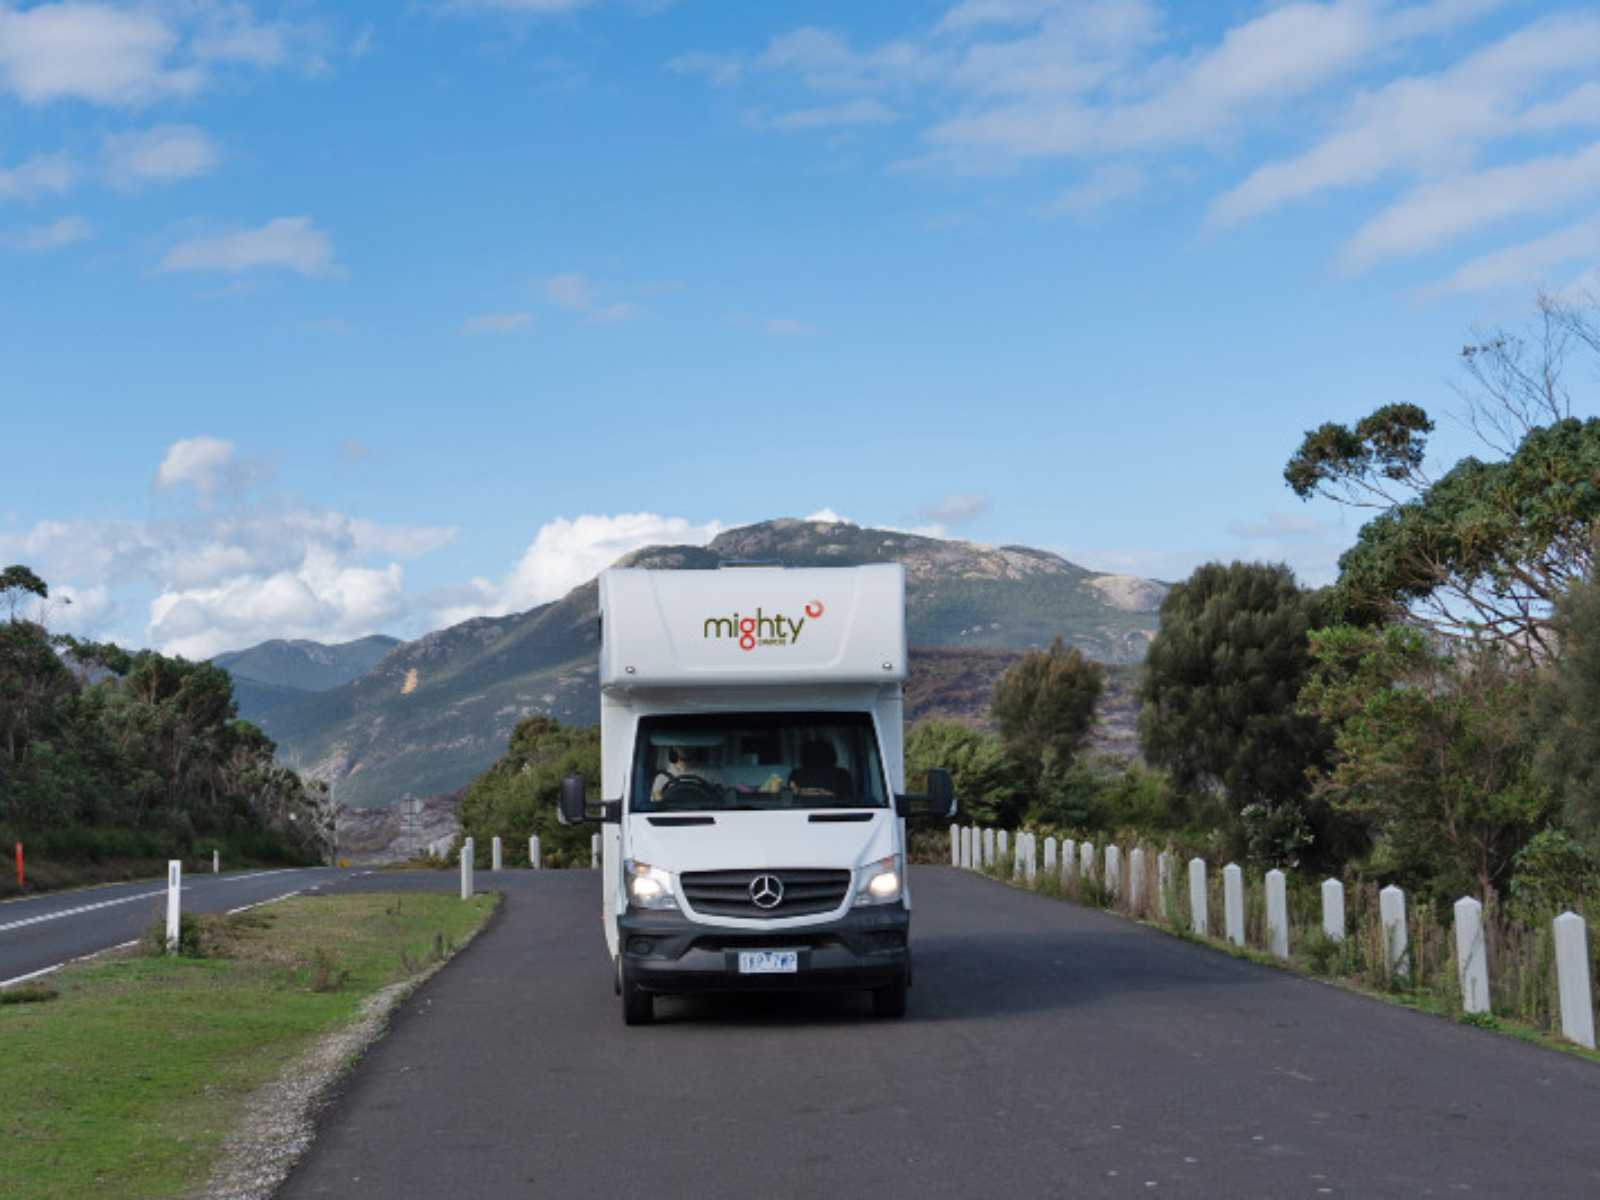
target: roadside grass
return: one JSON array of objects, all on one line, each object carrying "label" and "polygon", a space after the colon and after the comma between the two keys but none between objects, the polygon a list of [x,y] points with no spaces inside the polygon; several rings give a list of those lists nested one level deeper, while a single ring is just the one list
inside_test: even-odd
[{"label": "roadside grass", "polygon": [[54,1200],[72,1197],[162,1197],[184,1195],[201,1185],[224,1138],[238,1119],[248,1096],[322,1035],[355,1018],[367,997],[451,955],[487,919],[498,898],[487,894],[466,903],[448,895],[367,893],[290,899],[228,917],[204,916],[195,921],[197,958],[134,953],[62,969],[36,988],[32,1003],[7,1000],[0,1011],[0,1195]]}]

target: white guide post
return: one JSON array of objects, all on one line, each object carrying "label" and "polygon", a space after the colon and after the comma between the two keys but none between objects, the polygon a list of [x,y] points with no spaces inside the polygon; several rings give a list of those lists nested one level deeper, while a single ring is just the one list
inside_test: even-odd
[{"label": "white guide post", "polygon": [[959,852],[960,856],[959,867],[970,869],[972,865],[972,831],[970,827],[962,827],[960,831],[960,843]]},{"label": "white guide post", "polygon": [[1057,842],[1054,836],[1047,836],[1043,844],[1043,858],[1042,869],[1047,876],[1055,873],[1057,868]]},{"label": "white guide post", "polygon": [[1025,857],[1024,861],[1026,881],[1031,885],[1035,882],[1037,871],[1038,847],[1037,835],[1030,832],[1022,835],[1025,839]]},{"label": "white guide post", "polygon": [[166,917],[166,947],[169,954],[177,954],[179,950],[182,867],[181,860],[169,860]]},{"label": "white guide post", "polygon": [[213,874],[220,874],[220,849],[214,849],[213,854]]},{"label": "white guide post", "polygon": [[1322,914],[1322,928],[1327,937],[1336,942],[1342,942],[1345,937],[1345,904],[1344,885],[1338,880],[1330,878],[1325,880],[1321,886]]},{"label": "white guide post", "polygon": [[966,865],[971,869],[977,869],[981,867],[982,853],[982,832],[980,828],[974,825],[967,828]]},{"label": "white guide post", "polygon": [[498,872],[503,869],[502,846],[502,840],[500,836],[494,836],[491,843],[492,859],[492,870]]},{"label": "white guide post", "polygon": [[542,866],[540,841],[538,835],[531,835],[529,839],[529,859],[530,867],[539,870]]},{"label": "white guide post", "polygon": [[1115,906],[1120,896],[1121,878],[1121,848],[1115,844],[1107,844],[1104,853],[1105,859],[1104,882],[1110,903]]},{"label": "white guide post", "polygon": [[992,829],[986,830],[985,849],[985,866],[996,866],[1007,856],[1009,847],[1009,836],[1007,830],[1002,829],[997,832]]},{"label": "white guide post", "polygon": [[[1026,832],[1018,831],[1015,847],[1013,853],[1013,862],[1012,879],[1014,880],[1020,877],[1023,872],[1023,861],[1024,849],[1027,836]],[[1004,851],[1002,845],[1002,856]]]},{"label": "white guide post", "polygon": [[1242,870],[1237,864],[1229,863],[1223,869],[1224,882],[1225,924],[1227,940],[1238,946],[1244,946],[1245,938],[1242,875]]},{"label": "white guide post", "polygon": [[960,845],[960,827],[953,822],[949,828],[950,843],[951,865],[957,867],[961,866]]},{"label": "white guide post", "polygon": [[1380,917],[1389,966],[1392,973],[1400,977],[1407,977],[1409,972],[1408,941],[1404,891],[1397,886],[1391,885],[1379,891]]},{"label": "white guide post", "polygon": [[1086,840],[1080,844],[1080,867],[1083,881],[1087,883],[1095,878],[1095,848],[1092,842]]},{"label": "white guide post", "polygon": [[460,884],[461,898],[465,900],[470,899],[474,893],[475,841],[473,837],[467,837],[464,842],[460,854]]},{"label": "white guide post", "polygon": [[601,848],[600,835],[597,833],[591,835],[591,869],[599,869],[600,865]]},{"label": "white guide post", "polygon": [[1561,1016],[1562,1034],[1568,1040],[1590,1049],[1596,1048],[1591,985],[1585,920],[1574,912],[1568,911],[1555,918],[1553,923]]},{"label": "white guide post", "polygon": [[1482,904],[1473,897],[1463,897],[1454,904],[1454,928],[1463,1011],[1469,1014],[1490,1012],[1485,946],[1482,928]]},{"label": "white guide post", "polygon": [[1158,894],[1157,899],[1159,916],[1164,920],[1169,917],[1169,891],[1171,887],[1171,876],[1172,856],[1170,852],[1164,850],[1157,855],[1157,884]]},{"label": "white guide post", "polygon": [[1145,889],[1146,851],[1141,847],[1136,847],[1129,853],[1129,879],[1128,883],[1129,911],[1136,916],[1141,915],[1144,909]]},{"label": "white guide post", "polygon": [[1068,883],[1073,879],[1077,868],[1077,851],[1076,842],[1072,839],[1064,839],[1062,843],[1060,869],[1061,878],[1063,883]]},{"label": "white guide post", "polygon": [[1188,863],[1189,890],[1192,932],[1202,937],[1208,935],[1208,899],[1205,860],[1196,856]]},{"label": "white guide post", "polygon": [[1265,882],[1268,950],[1275,956],[1285,960],[1289,957],[1289,933],[1285,873],[1278,869],[1267,871]]}]

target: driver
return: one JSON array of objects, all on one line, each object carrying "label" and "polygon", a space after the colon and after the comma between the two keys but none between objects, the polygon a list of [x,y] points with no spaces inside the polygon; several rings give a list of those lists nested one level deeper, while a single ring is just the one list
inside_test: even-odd
[{"label": "driver", "polygon": [[660,800],[664,790],[674,779],[684,776],[695,776],[715,785],[716,781],[714,768],[708,765],[703,750],[697,747],[669,746],[667,750],[667,762],[664,769],[656,774],[652,782],[651,797],[653,801]]}]

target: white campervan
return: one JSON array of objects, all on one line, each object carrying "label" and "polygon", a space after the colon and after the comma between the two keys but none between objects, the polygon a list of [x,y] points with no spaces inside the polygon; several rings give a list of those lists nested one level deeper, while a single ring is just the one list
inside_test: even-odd
[{"label": "white campervan", "polygon": [[588,807],[581,777],[564,779],[559,806],[563,822],[603,821],[603,918],[627,1023],[649,1021],[657,993],[780,988],[869,988],[878,1015],[903,1015],[911,974],[905,816],[949,816],[955,809],[949,775],[930,771],[927,796],[903,795],[903,686],[907,665],[903,567],[892,565],[814,569],[730,565],[716,570],[611,569],[599,576],[602,792],[598,813]]}]

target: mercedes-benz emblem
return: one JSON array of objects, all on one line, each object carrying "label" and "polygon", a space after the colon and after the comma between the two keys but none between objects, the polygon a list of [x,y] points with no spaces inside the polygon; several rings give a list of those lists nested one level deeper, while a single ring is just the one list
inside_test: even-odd
[{"label": "mercedes-benz emblem", "polygon": [[773,909],[781,903],[783,896],[783,884],[777,876],[770,874],[761,874],[753,878],[749,886],[749,891],[752,903],[757,907],[766,910]]}]

